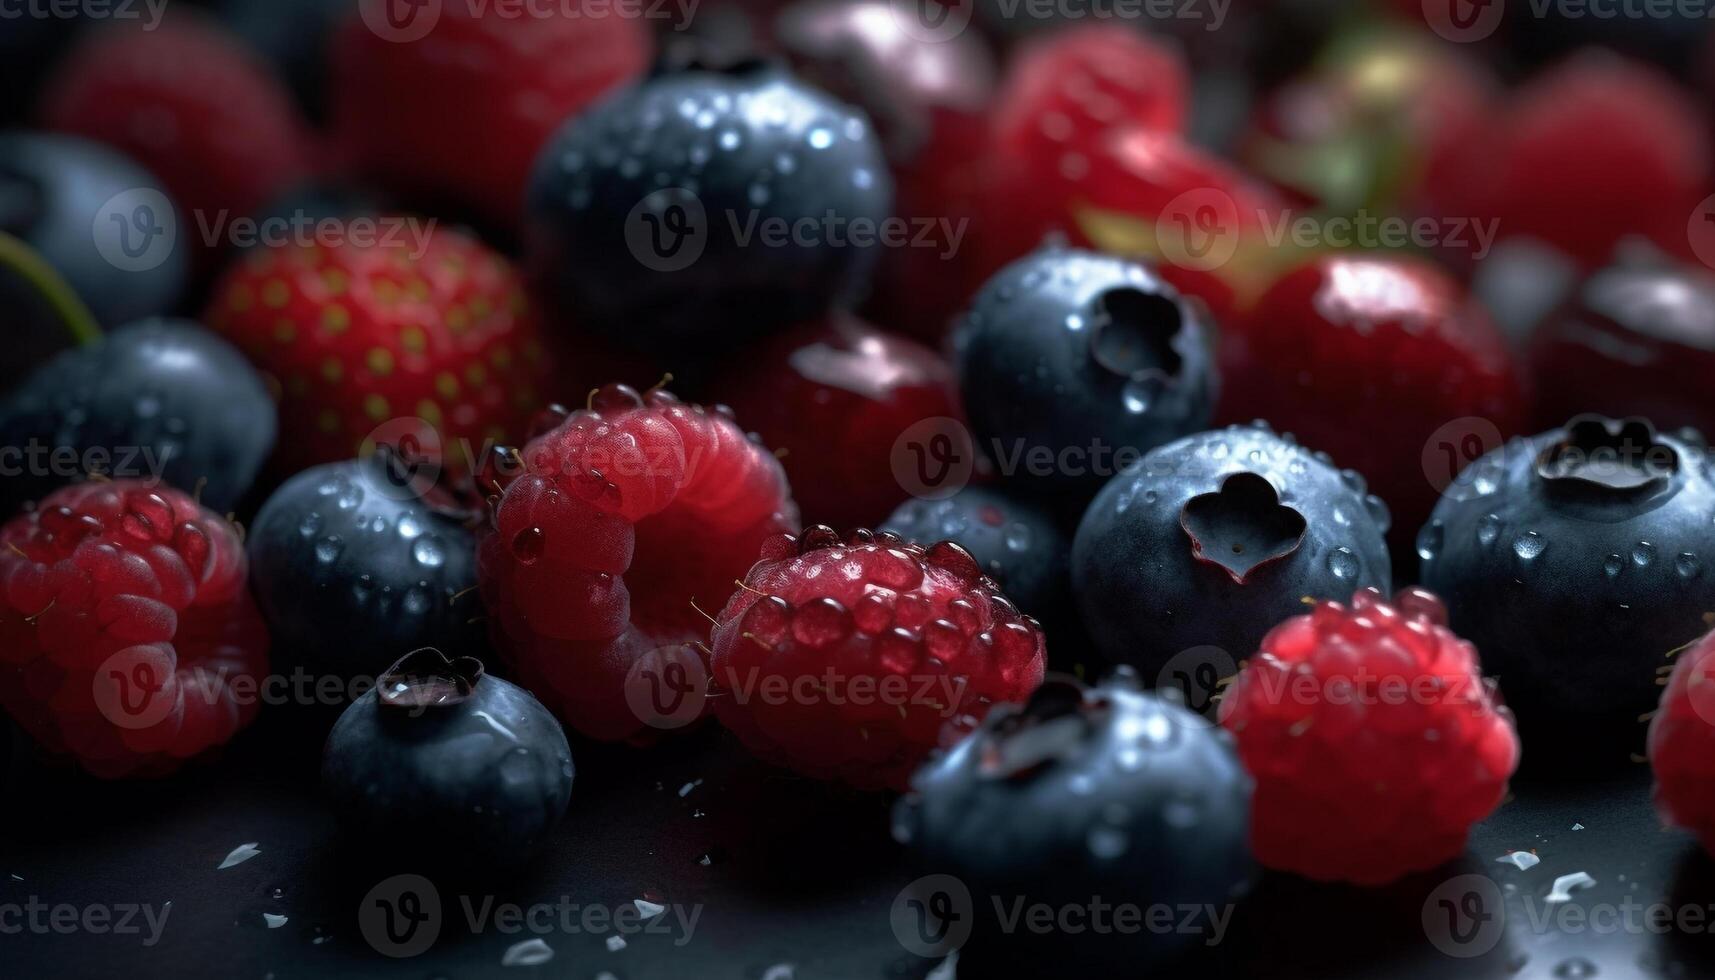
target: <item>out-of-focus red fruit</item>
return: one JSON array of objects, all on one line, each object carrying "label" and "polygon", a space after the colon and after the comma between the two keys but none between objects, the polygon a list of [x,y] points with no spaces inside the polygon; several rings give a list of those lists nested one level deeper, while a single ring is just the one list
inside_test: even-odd
[{"label": "out-of-focus red fruit", "polygon": [[824,321],[806,325],[772,340],[721,381],[717,394],[768,445],[778,450],[805,519],[840,527],[876,526],[909,495],[893,474],[894,450],[899,439],[914,423],[960,415],[952,370],[938,354],[912,340],[888,334],[852,316],[836,313]]},{"label": "out-of-focus red fruit", "polygon": [[1715,432],[1715,330],[1715,276],[1705,268],[1659,259],[1615,264],[1590,276],[1557,312],[1547,317],[1532,336],[1527,355],[1536,394],[1536,418],[1548,427],[1582,412],[1596,412],[1615,417],[1646,416],[1661,429],[1692,425],[1707,435]]},{"label": "out-of-focus red fruit", "polygon": [[904,240],[888,244],[878,267],[870,307],[879,321],[937,343],[967,300],[969,230],[976,206],[976,189],[986,165],[985,145],[996,74],[992,56],[979,35],[968,31],[941,41],[911,30],[889,0],[810,0],[792,6],[779,17],[774,34],[800,76],[864,110],[876,127],[896,182],[895,212],[903,221]]},{"label": "out-of-focus red fruit", "polygon": [[1240,158],[1249,168],[1301,202],[1345,215],[1364,209],[1415,212],[1424,205],[1423,188],[1446,180],[1453,161],[1478,134],[1489,116],[1485,106],[1495,98],[1496,82],[1481,66],[1415,33],[1365,31],[1336,45],[1310,71],[1272,92],[1257,109],[1240,147]]},{"label": "out-of-focus red fruit", "polygon": [[[1222,399],[1217,421],[1263,418],[1361,474],[1394,513],[1393,551],[1404,555],[1455,470],[1522,428],[1525,400],[1507,348],[1487,313],[1450,277],[1423,260],[1382,255],[1336,254],[1314,258],[1283,276],[1221,338]],[[1460,453],[1450,463],[1433,444],[1446,440]],[[1475,453],[1464,449],[1473,434],[1482,445]]]},{"label": "out-of-focus red fruit", "polygon": [[176,17],[148,30],[128,25],[97,30],[72,50],[45,89],[39,117],[47,128],[91,138],[119,149],[157,176],[183,211],[180,238],[204,244],[202,255],[212,257],[219,243],[202,241],[201,227],[224,228],[226,222],[252,213],[311,170],[316,149],[312,135],[281,82],[255,53],[229,32],[196,16]]},{"label": "out-of-focus red fruit", "polygon": [[383,36],[363,18],[351,17],[336,39],[334,52],[336,84],[333,111],[337,144],[352,166],[386,187],[437,201],[453,202],[502,227],[514,227],[521,217],[529,171],[538,151],[558,126],[616,86],[643,73],[654,49],[647,25],[614,9],[608,16],[585,16],[556,4],[447,4],[427,35],[406,42]]},{"label": "out-of-focus red fruit", "polygon": [[1575,56],[1523,86],[1477,138],[1465,140],[1458,158],[1439,185],[1426,189],[1439,216],[1495,221],[1502,238],[1532,237],[1556,246],[1590,269],[1606,261],[1615,245],[1627,235],[1643,235],[1677,255],[1688,255],[1688,223],[1712,186],[1711,151],[1706,122],[1686,93],[1651,67],[1593,50]]}]

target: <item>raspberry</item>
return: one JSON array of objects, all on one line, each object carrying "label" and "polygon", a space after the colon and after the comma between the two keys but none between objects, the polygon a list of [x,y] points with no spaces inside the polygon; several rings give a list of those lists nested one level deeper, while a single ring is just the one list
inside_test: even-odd
[{"label": "raspberry", "polygon": [[843,539],[827,526],[815,526],[798,537],[782,534],[765,543],[759,560],[718,617],[711,645],[716,714],[751,750],[763,758],[814,777],[838,779],[858,787],[904,789],[912,771],[946,736],[970,731],[994,703],[1024,700],[1044,679],[1045,642],[1037,622],[1021,614],[962,548],[946,540],[926,548],[885,532],[853,531]]},{"label": "raspberry", "polygon": [[1656,781],[1654,796],[1657,809],[1666,822],[1692,831],[1705,849],[1715,853],[1715,684],[1710,684],[1715,667],[1715,633],[1708,634],[1680,654],[1649,727],[1648,756]]},{"label": "raspberry", "polygon": [[247,562],[235,528],[182,492],[133,481],[83,484],[59,490],[0,529],[0,706],[49,751],[75,757],[89,772],[105,778],[166,774],[196,755],[226,743],[253,718],[259,702],[234,690],[255,683],[267,670],[268,635],[247,590]]},{"label": "raspberry", "polygon": [[1262,642],[1260,654],[1245,665],[1220,706],[1221,722],[1236,735],[1240,758],[1256,780],[1251,845],[1262,864],[1317,879],[1377,885],[1439,864],[1461,853],[1469,828],[1500,804],[1519,757],[1519,744],[1509,713],[1483,684],[1474,647],[1448,630],[1441,600],[1420,589],[1403,590],[1390,604],[1374,589],[1356,592],[1349,608],[1327,600],[1277,626]]},{"label": "raspberry", "polygon": [[496,644],[517,669],[519,680],[571,726],[596,739],[621,740],[639,736],[645,723],[629,708],[625,693],[626,676],[639,657],[657,647],[700,641],[708,624],[693,602],[715,602],[728,594],[763,540],[792,526],[799,517],[779,462],[721,410],[683,404],[664,390],[646,394],[612,383],[593,393],[585,411],[550,414],[554,426],[522,451],[523,470],[504,485],[487,470],[480,478],[492,495],[493,519],[479,545],[479,576]]}]

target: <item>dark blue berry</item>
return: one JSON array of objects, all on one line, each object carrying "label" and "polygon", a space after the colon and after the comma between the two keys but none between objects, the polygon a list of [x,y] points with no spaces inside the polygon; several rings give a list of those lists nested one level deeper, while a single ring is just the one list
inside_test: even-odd
[{"label": "dark blue berry", "polygon": [[[29,244],[67,281],[103,326],[112,327],[143,317],[169,312],[181,293],[187,274],[187,251],[181,241],[140,253],[138,269],[126,269],[98,249],[98,239],[104,241],[113,221],[144,220],[149,228],[167,228],[166,217],[137,211],[151,203],[136,192],[160,192],[160,181],[117,152],[81,138],[16,131],[0,134],[0,230]],[[174,218],[179,240],[192,235],[181,215]],[[143,249],[150,241],[136,231],[129,243]],[[113,245],[123,244],[125,240],[114,236]]]},{"label": "dark blue berry", "polygon": [[1267,631],[1282,620],[1305,611],[1305,598],[1345,599],[1365,586],[1391,591],[1391,570],[1384,535],[1389,523],[1386,507],[1366,491],[1361,477],[1259,424],[1201,433],[1155,449],[1108,484],[1090,506],[1074,538],[1072,565],[1074,594],[1099,652],[1114,662],[1135,664],[1150,676],[1178,653],[1202,646],[1217,646],[1236,662],[1252,654]]},{"label": "dark blue berry", "polygon": [[1561,428],[1505,445],[1468,466],[1446,491],[1418,538],[1424,585],[1447,602],[1452,630],[1477,645],[1487,673],[1497,676],[1526,736],[1551,756],[1601,736],[1608,758],[1623,758],[1643,733],[1636,718],[1655,707],[1672,652],[1708,631],[1715,566],[1715,490],[1705,445],[1694,433],[1666,436],[1644,421],[1581,416]]},{"label": "dark blue berry", "polygon": [[984,486],[968,486],[945,500],[911,500],[897,508],[880,528],[924,545],[950,539],[965,548],[1022,612],[1052,625],[1067,610],[1070,543],[1048,512],[1034,504],[1017,499],[1000,490]]},{"label": "dark blue berry", "polygon": [[323,787],[346,832],[381,852],[379,856],[427,873],[516,866],[540,848],[567,808],[574,778],[573,760],[562,727],[532,695],[507,681],[485,675],[480,662],[469,658],[448,659],[435,649],[422,649],[402,658],[340,716],[326,743],[322,773]]},{"label": "dark blue berry", "polygon": [[[923,909],[963,915],[970,931],[960,964],[1008,964],[1028,974],[1067,975],[1068,965],[1111,968],[1132,977],[1201,939],[1195,929],[1088,930],[1080,933],[1006,926],[1006,917],[1020,906],[1087,907],[1097,898],[1111,906],[1227,909],[1248,887],[1253,869],[1248,847],[1251,781],[1240,765],[1227,734],[1179,705],[1139,691],[1128,674],[1093,689],[1051,678],[1025,705],[996,707],[977,730],[916,773],[909,795],[895,809],[895,836],[910,846],[926,871],[954,878],[969,891],[969,900],[919,896]],[[955,919],[949,939],[961,939],[964,930]]]},{"label": "dark blue berry", "polygon": [[572,322],[648,350],[668,342],[709,350],[819,315],[834,305],[858,299],[879,252],[876,231],[892,212],[892,179],[868,120],[774,65],[749,61],[724,71],[692,69],[659,75],[619,92],[566,125],[539,155],[527,199],[527,258],[531,274],[559,296]]},{"label": "dark blue berry", "polygon": [[0,405],[0,447],[18,456],[0,461],[6,467],[0,497],[8,512],[92,471],[120,478],[157,479],[187,492],[200,491],[201,502],[222,513],[233,508],[247,491],[275,443],[276,409],[262,380],[237,350],[215,335],[189,321],[160,319],[131,324],[90,346],[65,351],[40,368]]},{"label": "dark blue berry", "polygon": [[265,502],[247,536],[253,591],[270,626],[276,656],[323,674],[344,677],[371,677],[404,654],[431,643],[463,656],[483,652],[479,599],[472,590],[476,583],[474,538],[461,512],[421,497],[405,462],[384,447],[368,459],[318,466],[289,479]]},{"label": "dark blue berry", "polygon": [[1046,493],[1094,489],[1152,448],[1208,426],[1216,393],[1210,331],[1200,312],[1153,272],[1132,261],[1050,245],[1007,266],[984,285],[955,335],[955,361],[977,445],[1013,486]]}]

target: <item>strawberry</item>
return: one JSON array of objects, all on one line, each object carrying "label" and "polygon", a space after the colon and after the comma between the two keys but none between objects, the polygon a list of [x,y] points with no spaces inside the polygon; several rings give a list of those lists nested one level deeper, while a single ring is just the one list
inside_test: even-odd
[{"label": "strawberry", "polygon": [[531,164],[548,137],[559,125],[613,88],[640,75],[651,60],[652,40],[640,20],[618,14],[581,16],[554,4],[448,4],[428,34],[416,40],[385,39],[360,18],[352,17],[335,39],[333,114],[336,144],[351,166],[398,191],[456,204],[504,228],[520,221]]},{"label": "strawberry", "polygon": [[391,441],[414,438],[417,451],[466,473],[484,441],[518,436],[539,403],[548,368],[535,318],[516,270],[503,258],[466,234],[432,227],[420,246],[402,245],[377,235],[374,244],[290,244],[254,249],[223,275],[207,313],[206,322],[237,345],[266,376],[281,402],[282,429],[276,463],[289,470],[353,457],[370,435]]},{"label": "strawberry", "polygon": [[[118,148],[158,177],[182,210],[187,233],[254,212],[276,194],[311,171],[314,139],[282,84],[261,59],[225,29],[193,16],[175,17],[150,30],[125,25],[97,31],[73,49],[47,85],[39,111],[45,127],[90,138]],[[203,262],[210,261],[215,243],[204,241]]]}]

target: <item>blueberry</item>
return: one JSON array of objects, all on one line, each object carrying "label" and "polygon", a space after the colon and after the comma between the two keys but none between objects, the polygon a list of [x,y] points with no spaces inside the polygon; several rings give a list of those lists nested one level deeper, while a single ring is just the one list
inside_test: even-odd
[{"label": "blueberry", "polygon": [[424,645],[437,644],[463,656],[483,651],[482,630],[470,621],[480,614],[480,601],[472,591],[476,583],[474,536],[459,511],[421,496],[405,462],[385,446],[366,459],[319,466],[302,472],[282,485],[261,508],[247,537],[253,590],[270,628],[276,654],[320,673],[348,678],[371,677],[403,654]]},{"label": "blueberry", "polygon": [[200,500],[220,513],[232,509],[249,488],[273,446],[277,424],[275,407],[261,378],[235,348],[193,322],[158,318],[126,326],[96,344],[63,352],[35,372],[0,405],[0,445],[22,454],[6,462],[18,469],[0,482],[0,503],[8,512],[82,476],[85,468],[120,477],[156,479],[189,492],[201,486]]},{"label": "blueberry", "polygon": [[1304,610],[1304,597],[1345,599],[1364,586],[1391,591],[1391,568],[1384,537],[1389,522],[1385,505],[1366,492],[1361,477],[1259,424],[1200,433],[1154,450],[1104,487],[1086,513],[1073,541],[1072,569],[1074,593],[1098,650],[1114,662],[1134,664],[1151,676],[1179,652],[1214,645],[1235,662],[1253,654],[1265,633],[1277,623]]},{"label": "blueberry", "polygon": [[943,500],[911,500],[897,508],[880,528],[924,544],[950,539],[964,547],[1021,611],[1051,625],[1064,614],[1069,599],[1066,587],[1071,543],[1049,514],[1035,504],[1014,498],[1003,491],[985,486],[970,486]]},{"label": "blueberry", "polygon": [[1587,415],[1531,439],[1517,439],[1468,466],[1446,491],[1418,538],[1424,585],[1445,599],[1452,629],[1476,645],[1487,673],[1497,677],[1529,743],[1552,755],[1579,754],[1594,741],[1610,761],[1623,759],[1642,733],[1635,719],[1655,706],[1670,653],[1709,630],[1710,583],[1715,575],[1715,488],[1704,443],[1694,433],[1666,436],[1641,419],[1618,421]]},{"label": "blueberry", "polygon": [[911,847],[926,871],[951,876],[970,893],[968,908],[953,908],[963,900],[920,896],[925,908],[964,915],[972,928],[960,964],[995,963],[1033,973],[1062,976],[1101,966],[1132,977],[1201,939],[1195,930],[1149,929],[1070,932],[1006,926],[1006,917],[1022,907],[1089,908],[1095,899],[1116,906],[1224,909],[1247,889],[1253,872],[1248,843],[1251,785],[1225,733],[1183,707],[1137,691],[1129,673],[1094,689],[1052,678],[1022,706],[997,706],[978,729],[915,774],[912,792],[895,809],[895,836]]},{"label": "blueberry", "polygon": [[[0,134],[0,230],[28,243],[67,281],[103,326],[112,327],[143,317],[169,312],[179,297],[187,276],[187,250],[176,245],[161,252],[158,265],[152,253],[145,253],[147,268],[126,269],[104,257],[97,247],[97,233],[109,218],[131,218],[149,201],[127,192],[150,191],[164,193],[158,180],[130,160],[104,146],[76,137],[13,131]],[[176,234],[183,239],[192,233],[179,215]],[[156,226],[165,228],[165,218],[152,216]]]},{"label": "blueberry", "polygon": [[540,848],[566,811],[574,777],[573,761],[562,727],[528,691],[484,673],[480,662],[469,658],[449,660],[436,649],[423,649],[403,657],[340,716],[326,742],[322,771],[323,788],[347,833],[396,860],[415,863],[419,872],[454,871],[516,866]]},{"label": "blueberry", "polygon": [[658,75],[614,95],[564,126],[539,155],[527,199],[527,261],[532,275],[559,296],[569,319],[636,347],[657,350],[665,343],[709,351],[809,318],[860,296],[878,254],[876,231],[892,212],[892,181],[877,140],[866,118],[771,64],[749,61],[720,72],[695,68]]},{"label": "blueberry", "polygon": [[1071,490],[1092,491],[1151,448],[1208,426],[1216,393],[1210,331],[1199,311],[1150,270],[1132,261],[1050,245],[1005,267],[982,288],[954,336],[955,360],[971,425],[981,448],[1014,486],[1059,495]]}]

